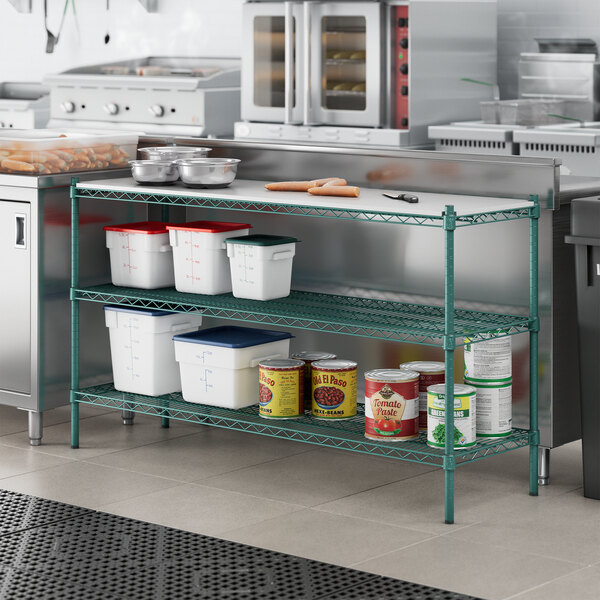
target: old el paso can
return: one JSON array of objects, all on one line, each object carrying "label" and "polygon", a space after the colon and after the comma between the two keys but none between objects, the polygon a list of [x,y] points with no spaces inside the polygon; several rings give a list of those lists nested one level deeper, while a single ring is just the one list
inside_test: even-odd
[{"label": "old el paso can", "polygon": [[292,354],[291,358],[305,362],[304,371],[304,402],[305,410],[311,410],[312,386],[311,380],[312,368],[312,363],[322,360],[333,360],[337,358],[335,354],[325,352],[309,351],[302,351]]},{"label": "old el paso can", "polygon": [[304,415],[303,387],[304,383],[303,373],[304,365],[303,361],[288,359],[273,359],[259,362],[259,416],[266,418],[288,419],[297,418]]},{"label": "old el paso can", "polygon": [[419,372],[419,429],[422,431],[427,431],[427,390],[429,386],[439,384],[445,383],[445,363],[432,361],[413,361],[400,364],[398,368]]},{"label": "old el paso can", "polygon": [[419,427],[419,372],[402,369],[382,369],[365,372],[365,438],[394,442],[413,439],[418,437]]},{"label": "old el paso can", "polygon": [[314,417],[325,419],[345,419],[355,416],[357,412],[357,363],[349,360],[323,360],[312,363],[312,413]]}]

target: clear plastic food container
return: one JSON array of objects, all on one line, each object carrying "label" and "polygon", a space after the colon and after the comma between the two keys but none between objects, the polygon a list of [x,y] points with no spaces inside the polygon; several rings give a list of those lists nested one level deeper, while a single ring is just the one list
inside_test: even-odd
[{"label": "clear plastic food container", "polygon": [[0,172],[24,175],[39,175],[93,170],[122,168],[127,166],[129,160],[135,158],[138,141],[138,134],[127,132],[104,132],[80,130],[0,130]]}]

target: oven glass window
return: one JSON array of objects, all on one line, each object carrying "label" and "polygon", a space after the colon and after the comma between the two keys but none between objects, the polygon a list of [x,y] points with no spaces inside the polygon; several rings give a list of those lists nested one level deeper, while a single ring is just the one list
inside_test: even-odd
[{"label": "oven glass window", "polygon": [[[264,107],[284,107],[285,103],[285,20],[283,16],[261,16],[254,19],[254,105]],[[293,34],[295,39],[296,23],[293,18]],[[294,67],[294,106],[296,84]]]},{"label": "oven glass window", "polygon": [[330,16],[322,18],[322,107],[331,110],[343,110],[364,111],[366,106],[366,18],[359,16]]}]

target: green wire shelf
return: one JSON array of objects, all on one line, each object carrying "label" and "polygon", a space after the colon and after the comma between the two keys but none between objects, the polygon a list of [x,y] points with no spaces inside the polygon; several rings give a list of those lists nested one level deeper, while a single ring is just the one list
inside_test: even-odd
[{"label": "green wire shelf", "polygon": [[[254,200],[227,198],[228,189],[219,190],[224,197],[217,198],[204,196],[202,190],[196,190],[192,196],[175,193],[153,192],[147,189],[133,190],[118,190],[102,188],[100,182],[98,188],[76,186],[74,198],[87,199],[110,200],[171,206],[198,207],[249,212],[278,214],[388,223],[416,225],[443,228],[443,214],[435,215],[403,213],[373,210],[308,205],[289,204],[274,202],[265,202],[258,198]],[[479,213],[456,215],[456,227],[461,227],[530,218],[534,205]]]},{"label": "green wire shelf", "polygon": [[[146,290],[104,285],[91,287],[74,288],[71,299],[181,312],[201,311],[204,315],[246,322],[273,325],[387,340],[435,346],[442,345],[444,336],[444,308],[440,307],[299,291],[294,291],[286,298],[267,301],[240,299],[227,294],[213,296],[181,293],[172,288],[153,290]],[[530,331],[529,317],[499,314],[468,310],[455,310],[454,338],[457,345],[463,345],[465,335],[473,343],[490,337],[502,337]]]},{"label": "green wire shelf", "polygon": [[[152,397],[116,391],[111,383],[74,391],[75,400],[84,403],[189,422],[226,428],[374,455],[405,460],[439,467],[444,465],[444,449],[427,447],[425,434],[421,433],[417,440],[393,443],[381,443],[364,438],[364,408],[359,404],[357,416],[351,419],[325,422],[314,418],[308,414],[301,419],[279,420],[264,419],[259,416],[257,405],[239,409],[229,409],[185,402],[179,393],[156,397]],[[473,448],[455,451],[456,464],[461,465],[529,445],[530,433],[526,430],[514,429],[510,436],[502,439],[479,441]]]}]

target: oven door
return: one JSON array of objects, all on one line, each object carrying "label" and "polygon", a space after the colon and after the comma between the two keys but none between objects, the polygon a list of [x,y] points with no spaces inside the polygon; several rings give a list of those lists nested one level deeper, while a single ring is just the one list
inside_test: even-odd
[{"label": "oven door", "polygon": [[303,11],[301,2],[247,3],[243,5],[242,79],[241,83],[242,95],[241,115],[243,120],[252,121],[286,123],[301,123],[303,118],[302,95],[300,88],[303,77],[303,71],[301,59],[303,53],[302,48]]},{"label": "oven door", "polygon": [[305,7],[305,38],[311,41],[306,62],[310,67],[304,75],[308,90],[305,99],[304,123],[377,127],[383,124],[383,106],[385,86],[383,75],[384,60],[383,43],[383,6],[378,2],[334,2],[326,3],[306,2]]}]

